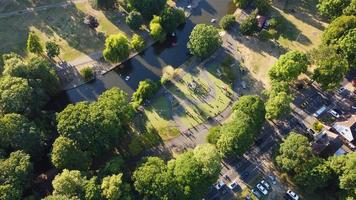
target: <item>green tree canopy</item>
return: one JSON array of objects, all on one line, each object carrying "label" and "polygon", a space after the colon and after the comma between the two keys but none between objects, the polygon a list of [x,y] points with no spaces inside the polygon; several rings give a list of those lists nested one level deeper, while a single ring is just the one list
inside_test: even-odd
[{"label": "green tree canopy", "polygon": [[59,45],[52,41],[48,41],[48,43],[47,41],[45,45],[46,51],[46,53],[49,58],[52,58],[58,56],[60,54],[60,50]]},{"label": "green tree canopy", "polygon": [[33,169],[32,163],[30,161],[30,156],[22,151],[15,151],[10,154],[9,158],[0,161],[0,181],[1,179],[0,186],[0,195],[1,199],[21,199],[22,193],[30,179]]},{"label": "green tree canopy", "polygon": [[158,16],[154,16],[154,17],[151,21],[149,25],[150,30],[150,34],[154,40],[161,42],[165,41],[166,37],[166,33],[163,28],[161,24],[160,25],[161,18]]},{"label": "green tree canopy", "polygon": [[133,12],[132,10],[126,18],[126,22],[129,26],[131,28],[135,30],[138,30],[141,26],[143,23],[143,18],[141,14],[142,13],[138,13],[140,12],[134,10]]},{"label": "green tree canopy", "polygon": [[201,24],[197,24],[194,28],[189,37],[188,46],[188,48],[193,55],[203,58],[210,56],[213,53],[219,48],[222,42],[219,33],[218,29],[213,26],[209,25]]},{"label": "green tree canopy", "polygon": [[339,50],[343,53],[342,54],[348,62],[350,68],[356,68],[356,28],[355,28],[351,30],[345,36],[341,38],[338,46]]},{"label": "green tree canopy", "polygon": [[269,119],[278,119],[285,116],[289,114],[291,110],[290,106],[290,102],[291,104],[293,99],[290,95],[285,92],[281,92],[277,93],[272,92],[269,96],[269,97],[265,105],[266,109],[266,118]]},{"label": "green tree canopy", "polygon": [[167,8],[165,8],[161,15],[160,23],[166,33],[171,33],[175,30],[177,26],[185,22],[185,15],[183,10],[169,7]]},{"label": "green tree canopy", "polygon": [[272,66],[268,73],[271,80],[276,81],[285,81],[289,82],[295,80],[301,73],[305,73],[307,70],[309,63],[308,59],[306,54],[299,51],[290,51],[280,57],[276,63]]},{"label": "green tree canopy", "polygon": [[252,14],[247,17],[246,18],[240,25],[240,32],[244,35],[253,35],[256,31],[257,33],[258,27],[257,12],[253,12]]},{"label": "green tree canopy", "polygon": [[225,30],[230,30],[235,23],[236,23],[235,16],[231,14],[229,15],[225,15],[219,22],[220,27],[224,29]]},{"label": "green tree canopy", "polygon": [[323,33],[322,40],[323,44],[328,45],[335,45],[339,43],[339,40],[349,33],[350,30],[356,28],[356,16],[340,16],[331,22],[328,27],[327,27]]},{"label": "green tree canopy", "polygon": [[209,132],[206,139],[208,143],[216,145],[221,135],[221,127],[219,126],[215,126],[211,128],[210,127]]},{"label": "green tree canopy", "polygon": [[257,127],[262,127],[262,126],[265,121],[265,112],[266,114],[264,103],[261,99],[261,98],[256,95],[245,95],[238,99],[240,100],[235,102],[233,106],[233,110],[241,111],[251,117],[254,123],[253,125]]},{"label": "green tree canopy", "polygon": [[131,6],[135,8],[146,18],[152,18],[154,14],[155,15],[159,15],[162,11],[164,8],[166,4],[166,0],[128,0],[128,2]]},{"label": "green tree canopy", "polygon": [[87,153],[80,150],[80,148],[77,143],[70,139],[62,136],[59,136],[55,141],[53,144],[53,148],[51,154],[51,160],[54,166],[59,169],[66,169],[73,170],[71,169],[85,170],[89,168],[90,163],[90,159]]},{"label": "green tree canopy", "polygon": [[330,19],[334,19],[342,15],[344,10],[345,9],[350,5],[351,1],[352,0],[319,0],[319,3],[317,4],[317,8],[320,14]]},{"label": "green tree canopy", "polygon": [[303,166],[306,162],[312,158],[312,151],[307,138],[305,136],[292,132],[289,135],[286,139],[281,145],[279,151],[279,155],[276,157],[276,161],[279,167],[284,171],[292,173],[298,173],[302,170]]},{"label": "green tree canopy", "polygon": [[87,181],[84,187],[85,189],[85,199],[88,200],[101,200],[102,198],[101,193],[101,189],[99,183],[98,185],[98,180],[96,176],[93,177]]},{"label": "green tree canopy", "polygon": [[345,76],[349,69],[347,60],[340,55],[336,53],[335,49],[328,47],[320,47],[317,51],[314,62],[316,66],[313,73],[312,77],[315,81],[319,83],[324,90],[332,90],[338,87]]},{"label": "green tree canopy", "polygon": [[0,112],[3,113],[21,113],[25,112],[26,109],[30,109],[31,99],[33,91],[33,88],[29,85],[27,80],[26,79],[14,77],[4,76],[4,77],[0,78]]},{"label": "green tree canopy", "polygon": [[140,81],[138,88],[133,94],[132,97],[132,103],[134,108],[136,108],[144,103],[144,101],[150,98],[155,95],[155,94],[159,88],[157,84],[157,83],[154,82],[148,79],[147,79],[143,81]]},{"label": "green tree canopy", "polygon": [[130,53],[130,44],[127,38],[124,34],[120,33],[114,35],[110,35],[105,41],[105,48],[103,52],[103,55],[105,59],[106,60],[113,63],[117,63],[127,59]]},{"label": "green tree canopy", "polygon": [[83,199],[85,195],[85,186],[87,182],[87,181],[86,177],[82,176],[81,172],[76,170],[71,170],[64,169],[60,174],[56,175],[53,181],[52,180],[53,190],[53,195],[63,195],[69,197],[76,197],[80,199]]},{"label": "green tree canopy", "polygon": [[39,157],[42,149],[43,145],[42,131],[32,122],[31,122],[25,117],[19,114],[15,114],[6,114],[0,117],[0,148],[11,150],[23,150],[28,153],[37,158]]},{"label": "green tree canopy", "polygon": [[102,193],[102,194],[106,199],[111,200],[130,200],[130,186],[122,181],[122,173],[121,173],[119,174],[118,174],[110,176],[104,178],[101,185]]},{"label": "green tree canopy", "polygon": [[30,32],[27,40],[27,51],[31,53],[38,54],[42,54],[43,52],[43,48],[40,42],[40,38],[33,32]]},{"label": "green tree canopy", "polygon": [[143,38],[140,36],[136,34],[134,34],[131,40],[131,44],[132,48],[136,50],[136,51],[140,51],[144,49],[146,44],[144,38]]}]

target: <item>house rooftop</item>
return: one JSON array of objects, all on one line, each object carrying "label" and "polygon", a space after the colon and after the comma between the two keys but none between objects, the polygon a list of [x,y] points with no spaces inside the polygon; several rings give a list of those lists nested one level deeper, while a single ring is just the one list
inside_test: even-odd
[{"label": "house rooftop", "polygon": [[347,141],[352,142],[355,140],[356,136],[356,115],[352,115],[347,121],[337,122],[333,125],[333,128],[343,137],[347,140]]}]

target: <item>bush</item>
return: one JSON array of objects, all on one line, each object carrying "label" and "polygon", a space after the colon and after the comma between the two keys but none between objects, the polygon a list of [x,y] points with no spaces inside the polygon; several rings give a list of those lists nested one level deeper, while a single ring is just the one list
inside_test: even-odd
[{"label": "bush", "polygon": [[317,132],[319,132],[323,129],[323,125],[319,122],[315,122],[313,125],[313,129]]},{"label": "bush", "polygon": [[149,26],[150,30],[150,34],[154,40],[161,42],[164,42],[166,38],[166,34],[163,28],[160,23],[161,19],[160,17],[156,16],[154,16],[154,17],[151,21]]},{"label": "bush", "polygon": [[131,40],[131,44],[132,48],[136,50],[136,51],[140,51],[144,49],[145,47],[145,40],[140,36],[136,34],[134,34]]},{"label": "bush", "polygon": [[143,18],[141,14],[139,12],[135,11],[131,11],[127,17],[126,18],[126,22],[130,28],[135,29],[133,30],[138,30],[141,26],[143,22]]},{"label": "bush", "polygon": [[235,16],[233,15],[225,15],[220,21],[219,23],[220,27],[224,29],[225,30],[230,30],[234,24],[235,22]]},{"label": "bush", "polygon": [[220,128],[220,126],[217,126],[213,127],[210,129],[206,139],[207,139],[207,142],[212,144],[216,144],[219,139],[221,135]]},{"label": "bush", "polygon": [[278,22],[277,18],[274,17],[272,18],[269,20],[268,19],[269,28],[275,29],[276,27],[277,29]]},{"label": "bush", "polygon": [[86,82],[92,80],[94,77],[94,72],[92,68],[89,67],[85,67],[80,70],[80,74],[84,81]]},{"label": "bush", "polygon": [[105,48],[103,52],[104,59],[110,62],[115,63],[120,62],[128,58],[128,57],[130,53],[130,44],[126,36],[127,35],[125,35],[121,33],[117,33],[119,34],[111,35],[105,39]]},{"label": "bush", "polygon": [[138,88],[133,94],[132,97],[132,103],[133,107],[137,109],[138,107],[144,103],[144,101],[155,95],[159,88],[159,87],[160,86],[151,80],[147,79],[143,81],[140,81]]},{"label": "bush", "polygon": [[240,30],[243,35],[251,35],[258,31],[258,22],[256,18],[256,12],[254,12],[243,21],[240,26]]},{"label": "bush", "polygon": [[278,39],[279,34],[278,34],[277,30],[273,29],[269,29],[268,32],[270,36],[271,39]]},{"label": "bush", "polygon": [[175,30],[177,26],[185,22],[185,15],[183,10],[181,9],[166,8],[161,15],[161,18],[160,23],[166,33],[171,33]]},{"label": "bush", "polygon": [[269,41],[267,40],[271,39],[271,35],[270,35],[269,31],[268,31],[264,29],[259,33],[259,36],[260,40],[265,41]]}]

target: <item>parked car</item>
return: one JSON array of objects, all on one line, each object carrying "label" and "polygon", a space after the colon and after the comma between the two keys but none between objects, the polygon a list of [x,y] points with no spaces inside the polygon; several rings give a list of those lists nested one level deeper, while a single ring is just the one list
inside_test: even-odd
[{"label": "parked car", "polygon": [[238,185],[236,181],[234,181],[232,182],[227,186],[232,190],[236,189]]},{"label": "parked car", "polygon": [[339,112],[338,114],[335,110],[331,109],[329,112],[330,114],[336,118],[339,118],[340,117]]},{"label": "parked car", "polygon": [[255,189],[252,189],[251,191],[257,198],[258,199],[259,199],[263,196]]},{"label": "parked car", "polygon": [[218,190],[219,190],[226,184],[221,180],[220,180],[213,186]]},{"label": "parked car", "polygon": [[294,200],[299,200],[299,196],[294,192],[290,190],[286,190],[288,191],[286,192],[288,196]]},{"label": "parked car", "polygon": [[271,187],[268,182],[263,179],[260,183],[268,190],[272,189],[271,188]]},{"label": "parked car", "polygon": [[252,200],[252,197],[249,195],[248,194],[245,198],[245,200]]},{"label": "parked car", "polygon": [[263,187],[259,182],[256,187],[259,189],[260,192],[261,190],[262,194],[267,195],[268,193],[268,192],[265,187]]},{"label": "parked car", "polygon": [[308,128],[307,131],[309,134],[314,135],[315,133],[313,129]]}]

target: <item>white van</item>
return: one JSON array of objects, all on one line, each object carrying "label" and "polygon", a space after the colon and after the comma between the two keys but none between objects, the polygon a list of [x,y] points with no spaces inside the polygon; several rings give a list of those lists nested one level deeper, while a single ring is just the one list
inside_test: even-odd
[{"label": "white van", "polygon": [[325,105],[323,106],[312,115],[317,118],[318,117],[326,110],[326,106]]}]

